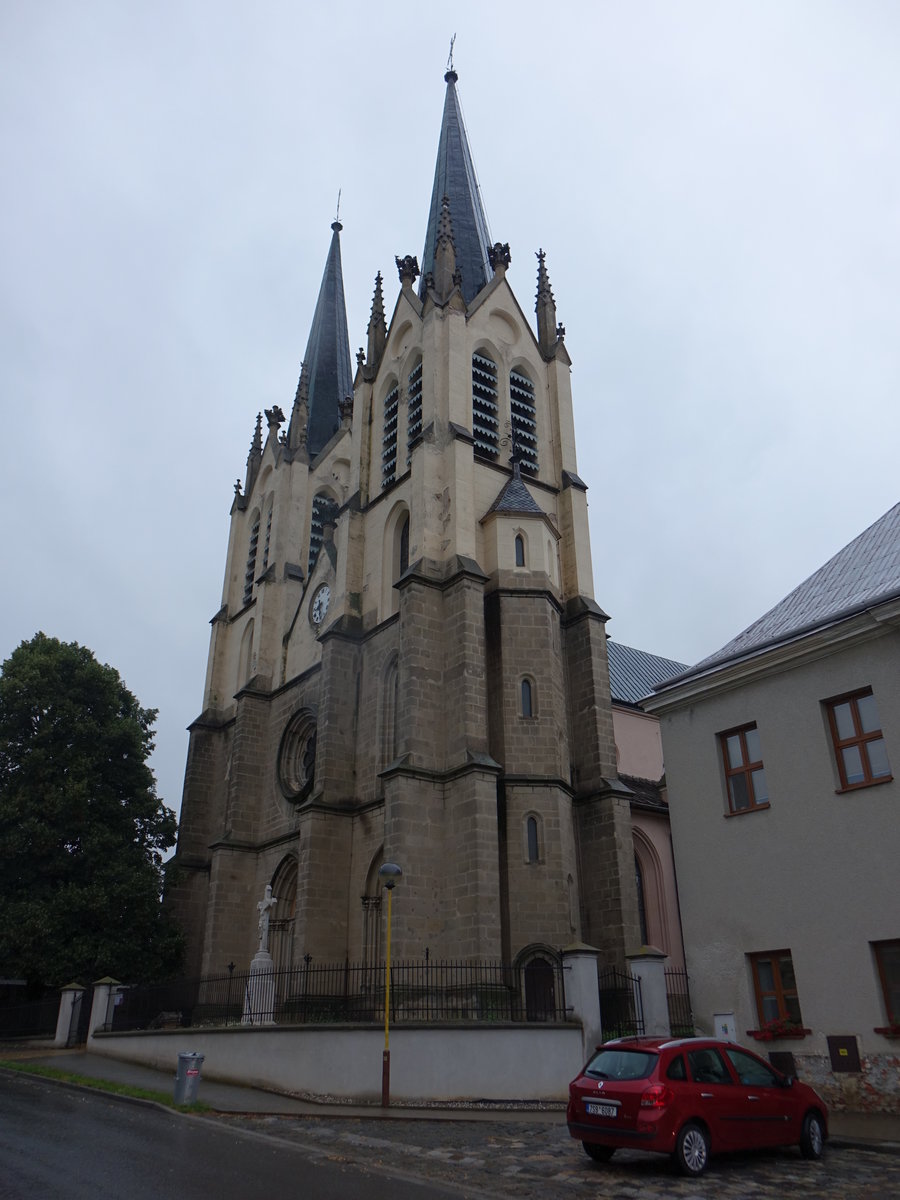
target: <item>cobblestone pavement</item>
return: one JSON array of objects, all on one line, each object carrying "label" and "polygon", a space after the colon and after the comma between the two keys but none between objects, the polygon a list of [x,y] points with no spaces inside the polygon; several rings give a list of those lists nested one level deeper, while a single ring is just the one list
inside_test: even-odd
[{"label": "cobblestone pavement", "polygon": [[861,1148],[828,1147],[822,1162],[806,1162],[794,1148],[714,1158],[702,1180],[686,1180],[674,1174],[666,1157],[619,1150],[610,1164],[593,1164],[561,1123],[538,1123],[524,1119],[504,1122],[482,1121],[377,1120],[350,1118],[218,1116],[215,1120],[300,1145],[332,1160],[353,1162],[426,1181],[456,1186],[465,1198],[502,1197],[518,1200],[594,1197],[612,1200],[731,1200],[796,1197],[817,1200],[885,1200],[900,1197],[900,1156]]}]

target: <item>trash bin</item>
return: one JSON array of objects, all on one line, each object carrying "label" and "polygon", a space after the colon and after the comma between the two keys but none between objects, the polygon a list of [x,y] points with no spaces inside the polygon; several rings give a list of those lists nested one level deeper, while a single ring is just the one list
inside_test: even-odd
[{"label": "trash bin", "polygon": [[201,1069],[205,1056],[192,1052],[179,1052],[174,1090],[174,1104],[187,1105],[196,1103]]}]

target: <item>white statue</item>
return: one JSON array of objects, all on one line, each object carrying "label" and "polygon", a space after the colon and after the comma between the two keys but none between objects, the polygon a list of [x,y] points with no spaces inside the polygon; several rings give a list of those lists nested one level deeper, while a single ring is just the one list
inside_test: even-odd
[{"label": "white statue", "polygon": [[277,899],[272,893],[272,886],[268,884],[266,886],[264,899],[257,903],[259,914],[258,926],[259,930],[259,953],[268,952],[268,947],[270,916],[270,912],[277,904]]}]

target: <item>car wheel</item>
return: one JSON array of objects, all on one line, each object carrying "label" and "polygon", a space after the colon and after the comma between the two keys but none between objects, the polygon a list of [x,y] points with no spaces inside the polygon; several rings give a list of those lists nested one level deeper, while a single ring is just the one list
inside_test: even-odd
[{"label": "car wheel", "polygon": [[679,1131],[674,1153],[674,1161],[680,1173],[692,1177],[700,1176],[707,1168],[709,1157],[709,1137],[704,1128],[698,1124],[690,1122]]},{"label": "car wheel", "polygon": [[582,1141],[582,1143],[585,1153],[594,1161],[604,1163],[610,1161],[615,1152],[615,1147]]},{"label": "car wheel", "polygon": [[824,1149],[824,1130],[822,1120],[818,1113],[811,1111],[805,1115],[802,1127],[800,1141],[800,1147],[803,1157],[807,1159],[821,1159]]}]

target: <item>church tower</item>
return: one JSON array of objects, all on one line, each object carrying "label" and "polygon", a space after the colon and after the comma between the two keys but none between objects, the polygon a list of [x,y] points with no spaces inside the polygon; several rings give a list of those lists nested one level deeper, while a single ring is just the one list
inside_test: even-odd
[{"label": "church tower", "polygon": [[279,967],[302,959],[378,961],[382,926],[378,867],[391,860],[404,869],[394,908],[393,943],[396,956],[516,961],[581,940],[600,947],[607,963],[618,964],[640,941],[628,791],[617,781],[603,613],[593,598],[585,486],[577,474],[569,360],[542,250],[537,255],[536,329],[527,320],[506,279],[511,249],[490,240],[451,68],[445,76],[446,92],[423,258],[397,257],[399,292],[387,321],[382,276],[377,274],[365,348],[350,365],[337,221],[289,421],[278,406],[257,417],[244,482],[235,485],[222,605],[213,622],[203,712],[191,727],[176,867],[167,897],[188,931],[188,971],[206,974],[251,957],[256,945],[255,903],[269,883],[277,899],[271,949]]}]

